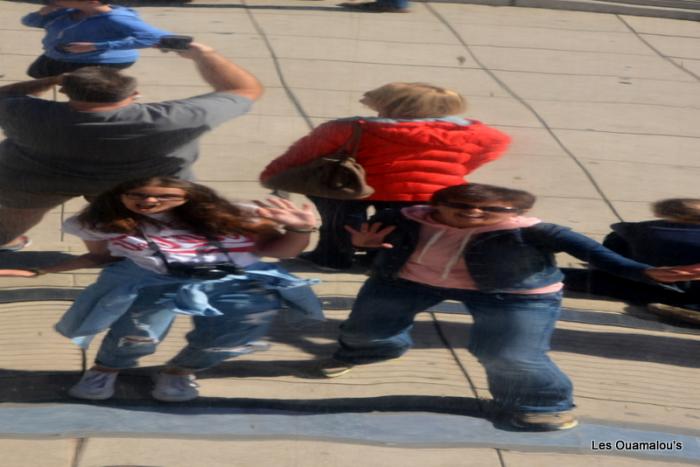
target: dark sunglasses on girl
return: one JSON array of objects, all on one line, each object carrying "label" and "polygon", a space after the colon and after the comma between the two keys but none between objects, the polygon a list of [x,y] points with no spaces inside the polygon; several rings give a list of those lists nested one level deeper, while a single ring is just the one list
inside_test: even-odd
[{"label": "dark sunglasses on girl", "polygon": [[449,202],[438,202],[439,205],[451,208],[463,210],[467,210],[478,209],[484,212],[499,213],[508,213],[517,212],[521,210],[515,207],[493,206],[485,206],[469,204],[465,203]]},{"label": "dark sunglasses on girl", "polygon": [[127,192],[122,195],[130,199],[138,200],[142,200],[150,198],[154,198],[160,201],[177,201],[184,200],[186,197],[183,195],[168,194],[158,195],[154,195],[146,193],[134,192]]}]

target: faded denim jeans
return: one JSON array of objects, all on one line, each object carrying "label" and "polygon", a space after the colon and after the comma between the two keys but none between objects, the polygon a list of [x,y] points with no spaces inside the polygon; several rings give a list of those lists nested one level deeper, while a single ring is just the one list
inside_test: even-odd
[{"label": "faded denim jeans", "polygon": [[561,292],[529,295],[521,294],[492,293],[433,287],[400,279],[392,282],[371,278],[362,287],[349,317],[340,327],[340,347],[334,356],[338,360],[355,364],[369,363],[399,357],[409,349],[413,342],[410,334],[416,314],[445,300],[455,300],[464,303],[474,318],[467,349],[481,362],[487,372],[489,388],[497,405],[503,410],[526,412],[551,412],[571,409],[573,405],[571,380],[547,356],[552,333],[560,312]]},{"label": "faded denim jeans", "polygon": [[[168,362],[169,366],[192,370],[202,370],[216,365],[224,360],[254,351],[250,343],[265,336],[273,318],[281,305],[278,295],[273,291],[268,291],[251,281],[230,282],[204,285],[204,290],[213,306],[223,312],[223,316],[193,316],[194,329],[186,335],[187,346]],[[172,296],[178,288],[178,283],[143,288],[129,310],[113,324],[104,339],[98,352],[96,364],[110,368],[121,369],[135,367],[139,358],[154,353],[158,345],[167,335],[176,316],[169,306]]]}]

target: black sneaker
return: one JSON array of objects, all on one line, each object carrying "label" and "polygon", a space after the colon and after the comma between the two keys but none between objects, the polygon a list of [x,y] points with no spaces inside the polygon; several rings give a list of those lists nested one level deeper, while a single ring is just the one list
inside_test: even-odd
[{"label": "black sneaker", "polygon": [[363,12],[378,13],[406,13],[410,12],[410,8],[398,8],[385,5],[381,4],[378,2],[361,2],[359,3],[348,2],[337,5],[347,9]]}]

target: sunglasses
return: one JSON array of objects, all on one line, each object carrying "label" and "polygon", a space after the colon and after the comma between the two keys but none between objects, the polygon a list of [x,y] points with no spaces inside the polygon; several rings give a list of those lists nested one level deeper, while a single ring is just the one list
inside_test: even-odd
[{"label": "sunglasses", "polygon": [[483,206],[464,203],[450,202],[438,202],[439,205],[455,209],[466,210],[478,209],[484,212],[497,213],[511,213],[520,211],[520,209],[515,207],[491,206]]},{"label": "sunglasses", "polygon": [[127,192],[122,194],[125,197],[134,200],[144,200],[150,198],[155,198],[156,200],[165,202],[170,201],[180,201],[186,198],[184,195],[167,194],[159,195],[154,195],[146,193],[134,192]]}]

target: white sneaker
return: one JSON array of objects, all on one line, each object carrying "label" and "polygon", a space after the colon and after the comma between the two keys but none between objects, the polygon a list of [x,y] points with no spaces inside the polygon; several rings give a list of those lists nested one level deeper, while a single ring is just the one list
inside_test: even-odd
[{"label": "white sneaker", "polygon": [[157,378],[155,387],[151,394],[153,398],[161,401],[170,402],[188,401],[196,398],[200,395],[197,389],[199,385],[195,381],[194,375],[181,375],[164,373],[160,373]]},{"label": "white sneaker", "polygon": [[88,370],[83,375],[79,382],[69,389],[68,394],[72,397],[81,399],[96,400],[105,400],[111,398],[114,394],[114,388],[118,372],[106,372],[94,370]]}]

